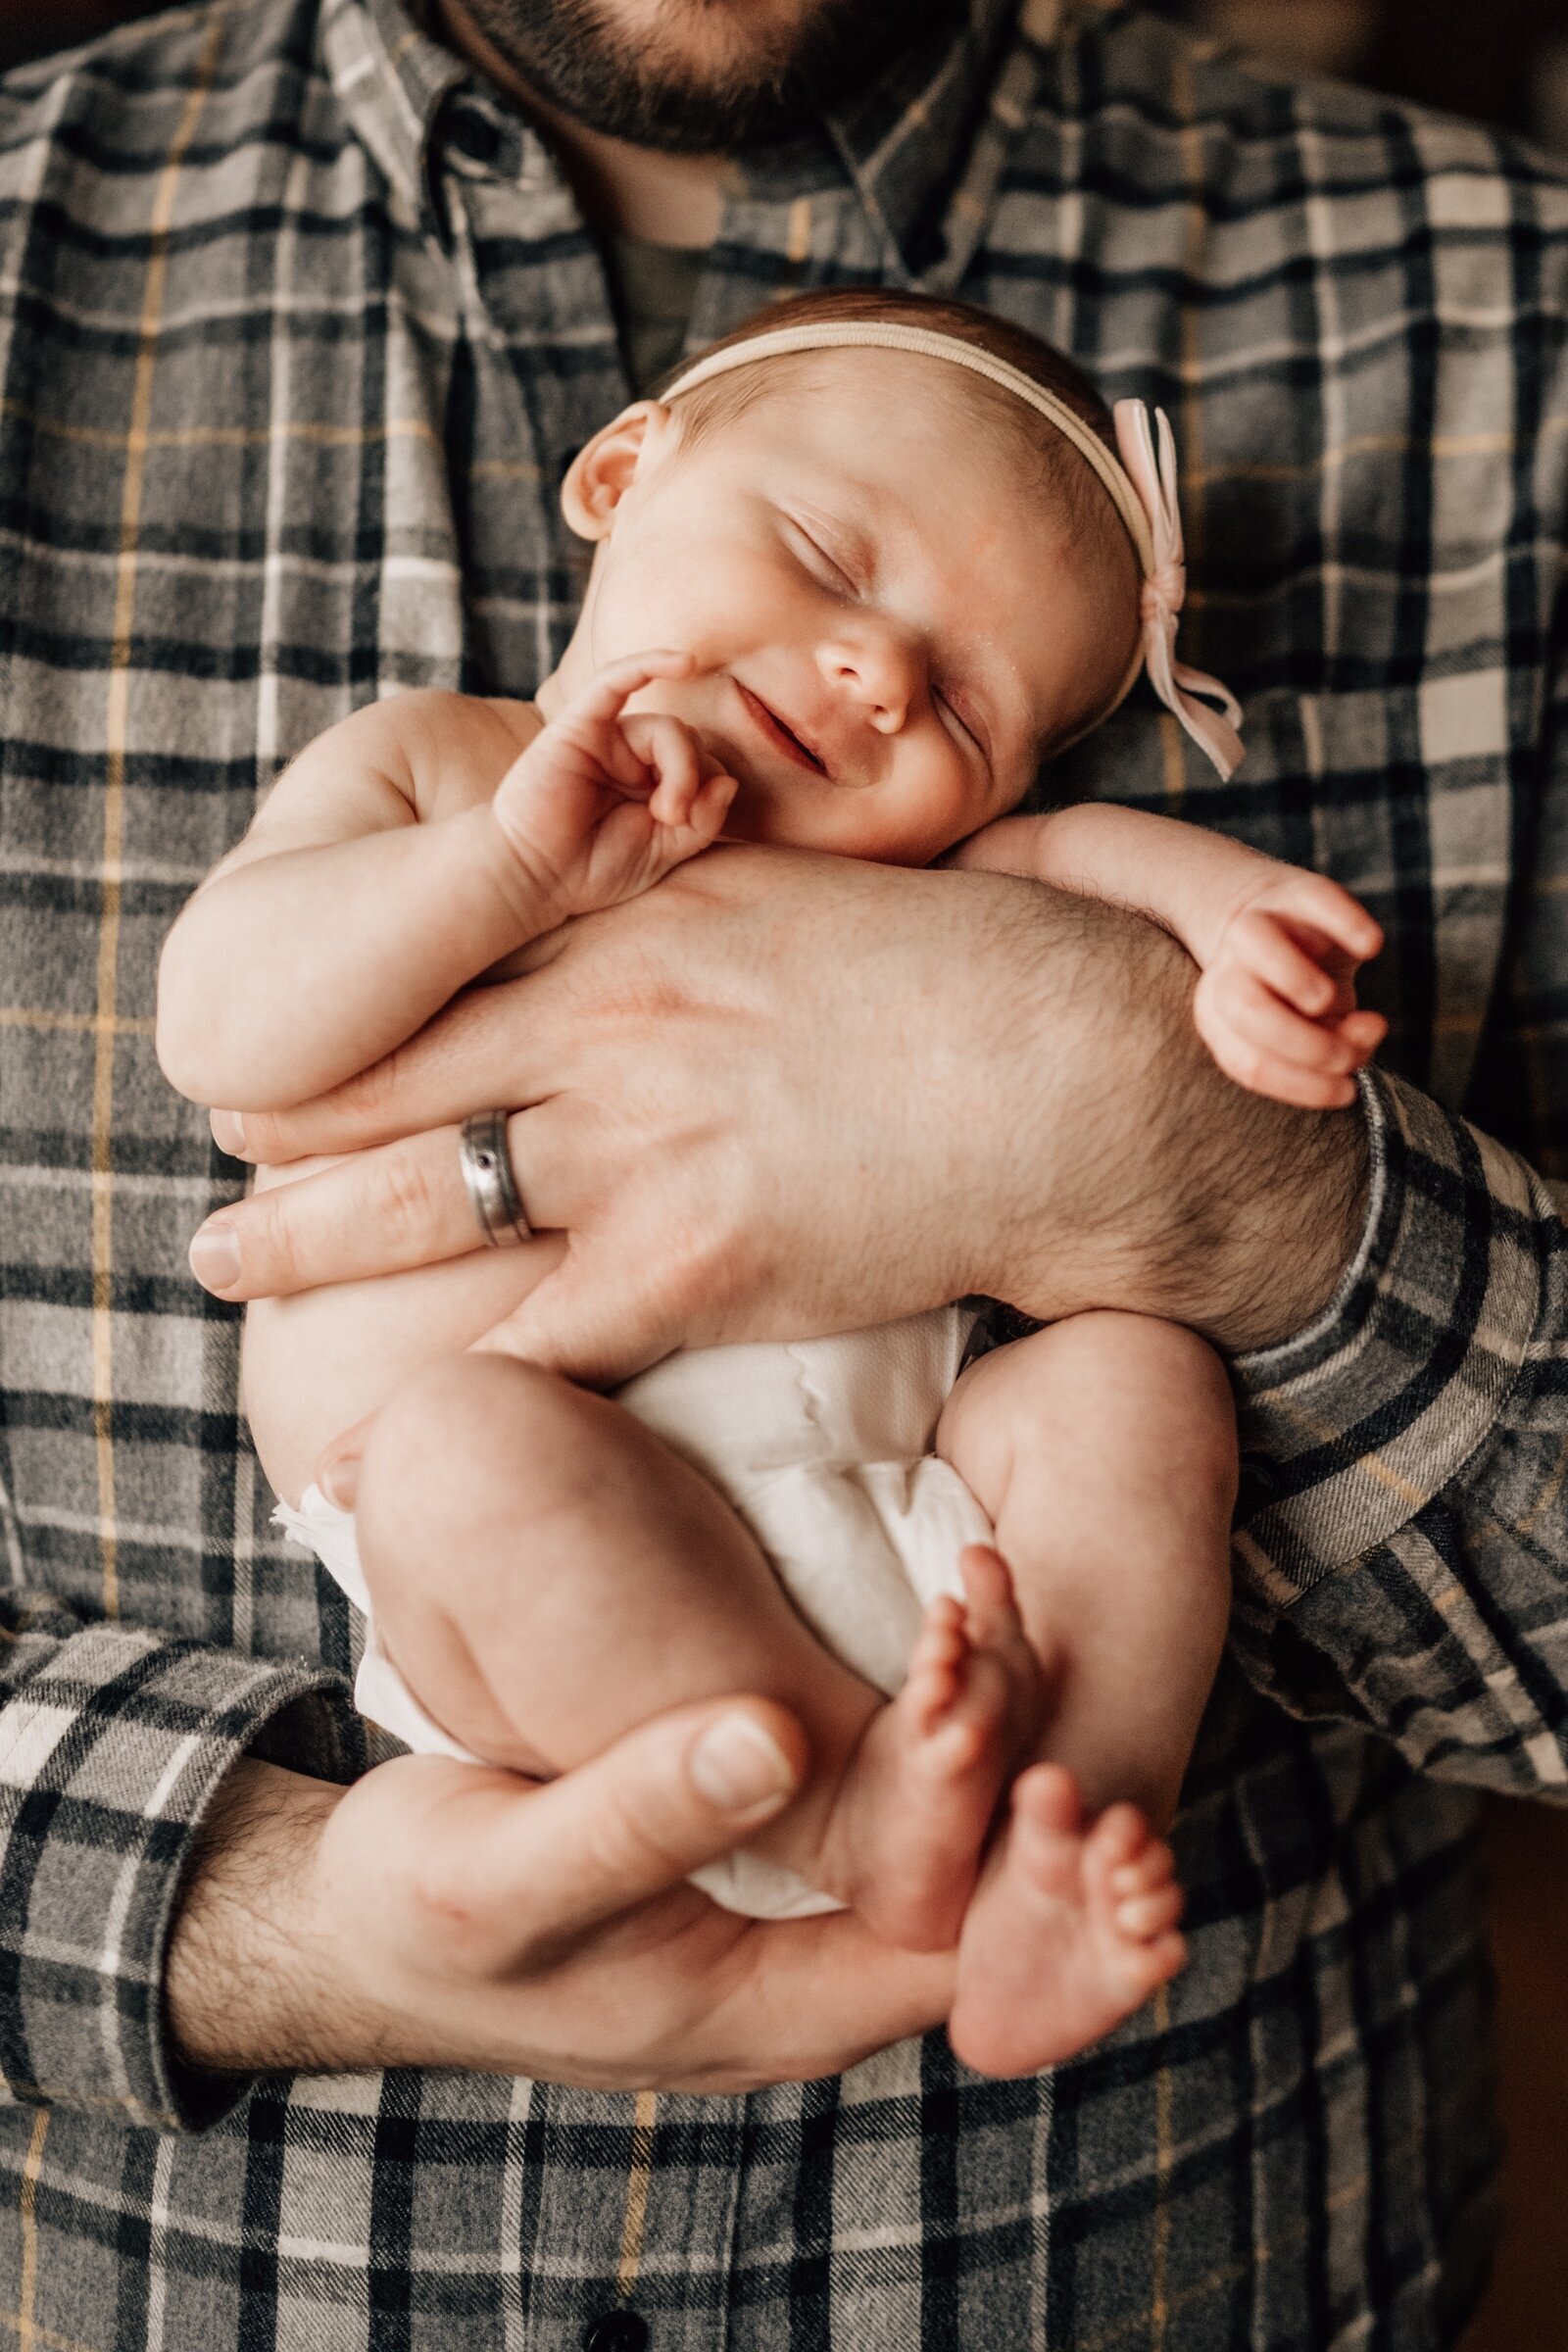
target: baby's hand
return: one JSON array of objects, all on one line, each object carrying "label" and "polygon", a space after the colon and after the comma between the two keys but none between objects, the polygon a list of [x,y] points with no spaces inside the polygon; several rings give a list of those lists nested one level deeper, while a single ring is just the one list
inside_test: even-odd
[{"label": "baby's hand", "polygon": [[609,907],[639,895],[716,839],[736,790],[736,780],[721,771],[689,726],[672,716],[650,713],[622,715],[628,698],[656,678],[678,678],[691,666],[688,655],[651,652],[609,665],[535,738],[503,778],[493,802],[494,816],[514,857],[562,919]]},{"label": "baby's hand", "polygon": [[1381,928],[1348,892],[1325,876],[1286,868],[1232,914],[1198,984],[1195,1002],[1196,1024],[1222,1071],[1245,1088],[1289,1103],[1321,1108],[1345,1106],[1354,1099],[1353,1073],[1368,1060],[1388,1030],[1383,1016],[1355,1008],[1353,978],[1358,965],[1378,954],[1384,942]]}]

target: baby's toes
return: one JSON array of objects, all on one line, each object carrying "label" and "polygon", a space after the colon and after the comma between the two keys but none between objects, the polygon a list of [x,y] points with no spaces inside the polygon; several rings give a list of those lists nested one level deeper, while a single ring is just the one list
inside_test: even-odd
[{"label": "baby's toes", "polygon": [[1000,1658],[992,1650],[975,1648],[961,1602],[944,1595],[927,1611],[904,1686],[892,1704],[906,1742],[912,1742],[912,1762],[929,1783],[962,1779],[990,1756],[1000,1774],[1005,1762],[1003,1736],[1016,1709],[1012,1682]]},{"label": "baby's toes", "polygon": [[1142,1999],[1183,1964],[1186,1948],[1176,1930],[1184,1902],[1169,1845],[1152,1834],[1141,1812],[1129,1805],[1116,1805],[1100,1818],[1086,1841],[1084,1876],[1087,1900],[1104,1937],[1114,1946],[1131,1989]]},{"label": "baby's toes", "polygon": [[1075,1777],[1064,1767],[1043,1762],[1030,1768],[1014,1782],[1011,1796],[1011,1836],[1018,1840],[1020,1853],[1030,1862],[1057,1854],[1065,1839],[1073,1841],[1075,1857],[1082,1825],[1082,1799]]},{"label": "baby's toes", "polygon": [[933,1673],[951,1675],[969,1655],[970,1645],[961,1603],[945,1594],[931,1604],[922,1621],[910,1657],[906,1680],[912,1682]]},{"label": "baby's toes", "polygon": [[1115,1927],[1121,1936],[1133,1941],[1150,1942],[1175,1929],[1181,1918],[1185,1899],[1180,1886],[1173,1881],[1150,1893],[1117,1898],[1113,1914]]},{"label": "baby's toes", "polygon": [[923,1736],[931,1736],[955,1707],[961,1691],[969,1656],[969,1646],[956,1603],[948,1603],[952,1616],[929,1614],[920,1632],[898,1703],[911,1716]]},{"label": "baby's toes", "polygon": [[1009,1743],[1015,1764],[1020,1764],[1037,1750],[1051,1684],[1054,1681],[1059,1658],[1052,1646],[1040,1647],[1030,1640],[1017,1607],[1011,1576],[1002,1555],[989,1545],[971,1544],[960,1555],[959,1570],[964,1589],[966,1629],[976,1657],[976,1672],[981,1658],[988,1660],[991,1673],[1004,1681]]},{"label": "baby's toes", "polygon": [[1113,1865],[1108,1874],[1109,1890],[1118,1899],[1149,1894],[1173,1882],[1175,1877],[1175,1862],[1170,1846],[1162,1839],[1154,1837],[1144,1824],[1145,1841],[1140,1849],[1130,1860]]},{"label": "baby's toes", "polygon": [[1388,1034],[1389,1024],[1384,1016],[1364,1007],[1347,1012],[1336,1024],[1336,1033],[1344,1045],[1356,1058],[1358,1065],[1375,1053]]},{"label": "baby's toes", "polygon": [[1117,1876],[1143,1864],[1151,1849],[1158,1846],[1140,1808],[1128,1802],[1117,1802],[1106,1808],[1094,1824],[1086,1838],[1085,1859],[1097,1882],[1102,1885],[1107,1902],[1113,1898]]},{"label": "baby's toes", "polygon": [[1185,1939],[1178,1932],[1172,1931],[1147,1941],[1125,1940],[1119,1945],[1116,1967],[1125,1989],[1129,2012],[1139,2007],[1185,1967],[1188,1955]]},{"label": "baby's toes", "polygon": [[966,1624],[971,1640],[981,1646],[997,1646],[1006,1640],[1022,1637],[1022,1625],[1017,1613],[1010,1572],[999,1551],[987,1544],[971,1544],[962,1548],[958,1563]]}]

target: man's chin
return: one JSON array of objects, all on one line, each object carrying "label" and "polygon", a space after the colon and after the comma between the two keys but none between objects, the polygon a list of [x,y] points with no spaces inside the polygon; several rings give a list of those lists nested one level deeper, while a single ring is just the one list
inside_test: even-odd
[{"label": "man's chin", "polygon": [[[588,130],[665,153],[710,154],[781,141],[853,99],[931,25],[943,20],[963,21],[963,0],[797,0],[793,22],[758,23],[758,13],[736,4],[652,9],[651,0],[447,0],[448,19],[466,18],[529,90]],[[693,37],[682,43],[682,17],[690,20]],[[728,42],[724,56],[713,56],[719,41]]]}]

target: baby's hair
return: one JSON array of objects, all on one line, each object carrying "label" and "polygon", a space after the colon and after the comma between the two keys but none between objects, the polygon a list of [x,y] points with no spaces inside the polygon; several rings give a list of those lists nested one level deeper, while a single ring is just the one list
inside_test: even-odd
[{"label": "baby's hair", "polygon": [[[1125,640],[1108,643],[1104,678],[1086,681],[1089,691],[1045,750],[1048,756],[1094,724],[1114,696],[1132,655],[1142,570],[1131,539],[1091,466],[1054,425],[1004,388],[969,371],[932,362],[922,369],[930,398],[946,401],[967,420],[982,416],[1009,460],[1024,469],[1028,485],[1048,503],[1071,560],[1093,566],[1103,578],[1109,610],[1128,613]],[[1116,455],[1112,413],[1088,376],[1071,359],[1015,322],[957,300],[882,288],[845,287],[805,292],[770,303],[699,356],[734,349],[760,335],[795,326],[880,323],[923,328],[961,340],[1011,366],[1061,400]],[[680,395],[673,407],[683,446],[691,447],[726,429],[760,403],[818,382],[845,352],[830,348],[775,356],[723,373]],[[693,362],[687,357],[663,380],[672,385]]]},{"label": "baby's hair", "polygon": [[[696,356],[706,358],[776,331],[805,325],[894,324],[926,329],[953,337],[1006,363],[1058,397],[1090,425],[1113,456],[1117,453],[1111,412],[1088,376],[1072,360],[1021,325],[958,300],[891,289],[855,286],[811,291],[772,301]],[[767,362],[768,376],[739,368],[681,395],[681,430],[693,441],[735,420],[782,380],[786,369],[835,355],[830,351],[788,355]],[[966,374],[945,382],[970,403],[985,403],[1007,427],[1018,430],[1023,444],[1052,464],[1065,445],[1048,421],[982,377]],[[667,372],[663,382],[671,385],[694,363],[688,356]]]}]

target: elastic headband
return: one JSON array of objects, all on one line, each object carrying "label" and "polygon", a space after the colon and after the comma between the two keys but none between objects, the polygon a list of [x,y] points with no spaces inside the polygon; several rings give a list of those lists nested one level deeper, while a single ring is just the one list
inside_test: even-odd
[{"label": "elastic headband", "polygon": [[1060,398],[1014,367],[968,342],[947,333],[890,322],[818,322],[766,331],[696,360],[662,396],[673,400],[723,373],[769,358],[811,350],[865,348],[903,351],[956,365],[1011,393],[1056,427],[1092,467],[1115,508],[1137,553],[1144,577],[1141,648],[1111,707],[1120,702],[1145,666],[1157,696],[1227,780],[1243,759],[1240,705],[1218,680],[1180,663],[1174,655],[1179,616],[1185,598],[1185,550],[1178,499],[1175,444],[1167,416],[1139,400],[1122,400],[1113,411],[1120,462],[1087,421]]}]

